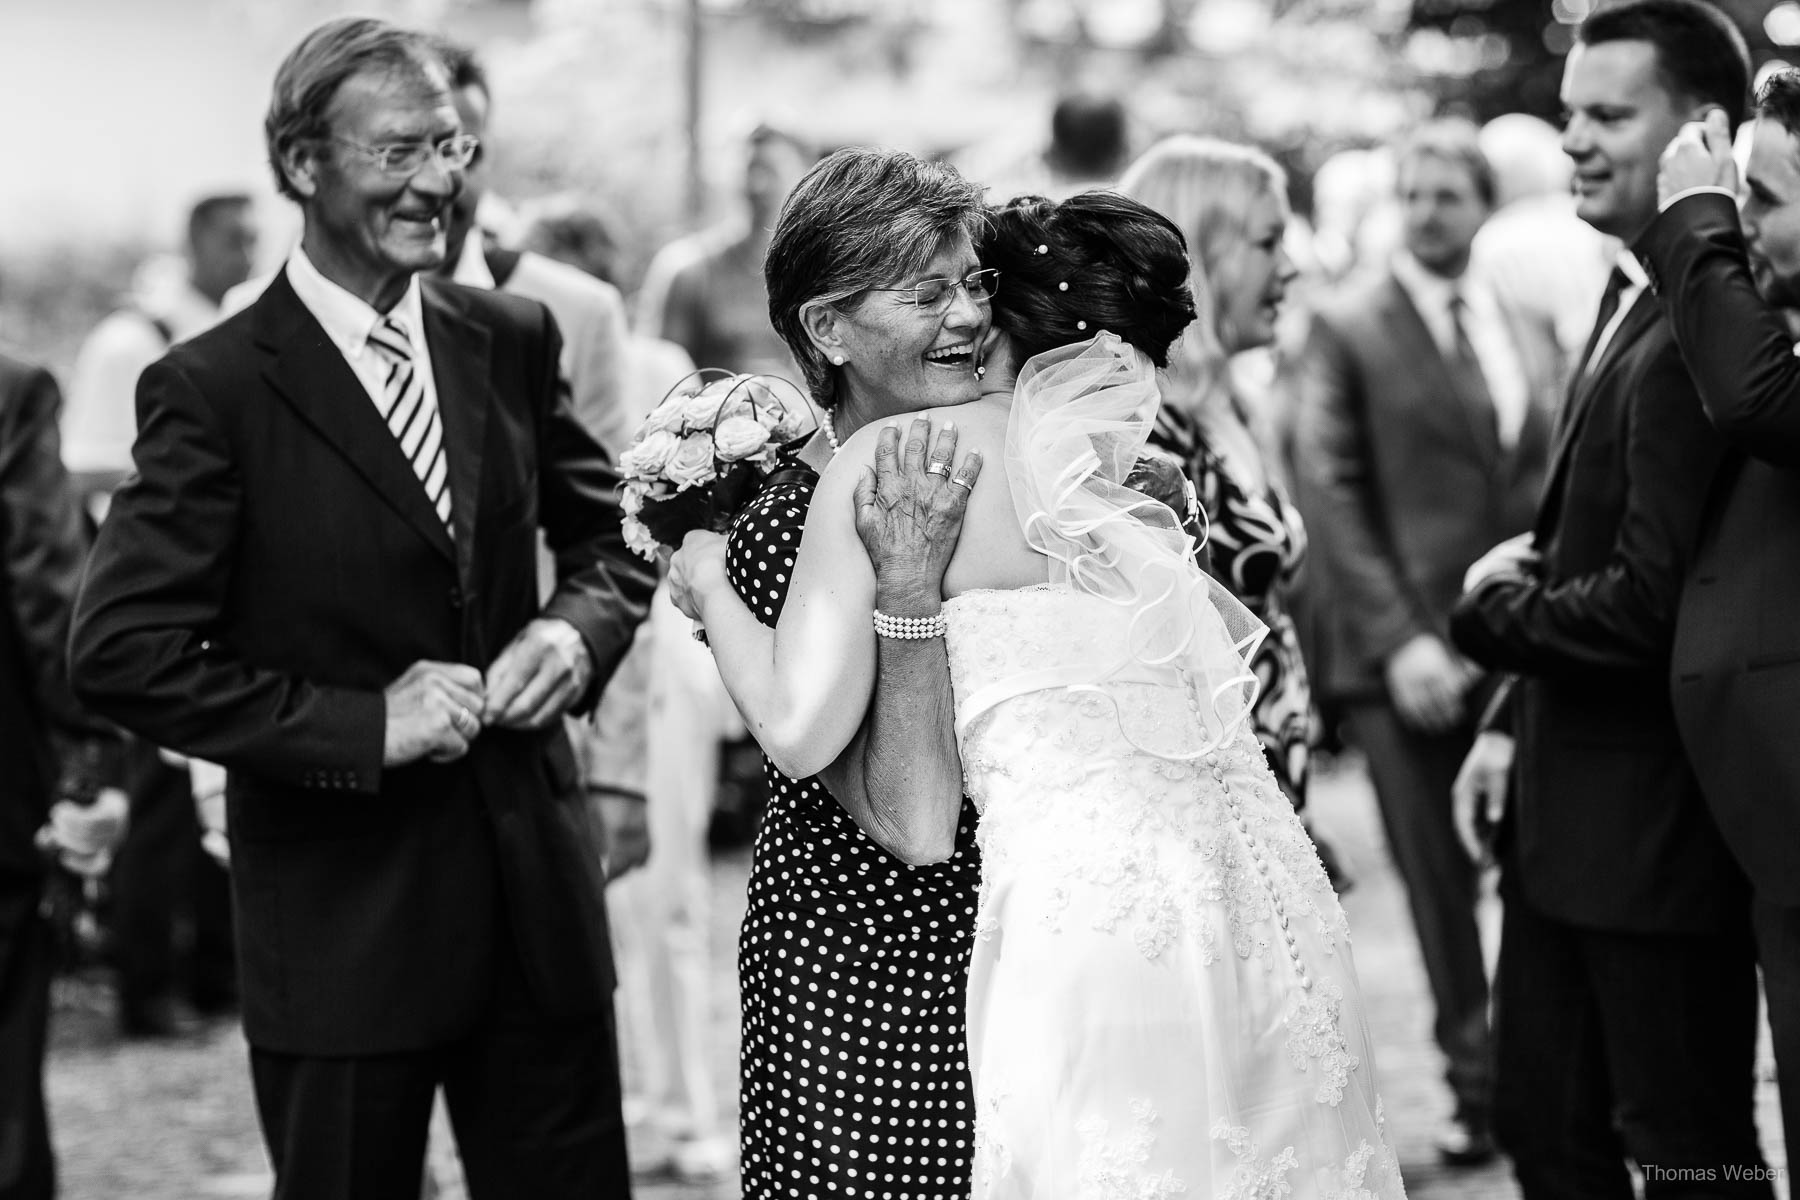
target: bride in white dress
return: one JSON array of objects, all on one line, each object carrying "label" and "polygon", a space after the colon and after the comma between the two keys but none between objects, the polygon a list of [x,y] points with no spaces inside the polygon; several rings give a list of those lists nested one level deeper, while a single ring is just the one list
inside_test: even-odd
[{"label": "bride in white dress", "polygon": [[[1000,337],[987,355],[989,390],[979,401],[934,415],[957,423],[934,447],[923,487],[954,487],[974,476],[960,540],[943,580],[942,633],[947,639],[964,780],[981,814],[982,883],[968,1000],[968,1039],[977,1112],[973,1195],[984,1200],[1160,1200],[1164,1198],[1372,1200],[1403,1196],[1399,1168],[1387,1143],[1345,917],[1305,833],[1246,725],[1255,680],[1244,663],[1261,630],[1252,616],[1197,568],[1175,513],[1121,486],[1149,432],[1159,403],[1156,368],[1192,311],[1180,234],[1158,215],[1123,197],[1093,193],[1059,203],[1016,203],[996,215],[987,262],[1010,261],[994,301]],[[776,765],[801,776],[832,760],[855,734],[874,684],[873,572],[857,532],[858,510],[899,499],[878,493],[869,465],[878,449],[893,454],[897,435],[872,425],[846,441],[818,485],[785,609],[774,631],[760,625],[726,582],[720,541],[695,534],[675,561],[675,591],[705,625],[727,687]],[[808,325],[826,354],[857,353],[858,321],[893,317],[848,305]],[[1010,366],[1032,342],[1062,346],[1031,359],[1012,384]],[[905,631],[935,636],[938,617],[913,612]],[[914,426],[907,455],[917,471],[929,433]],[[973,452],[950,477],[955,445]]]}]

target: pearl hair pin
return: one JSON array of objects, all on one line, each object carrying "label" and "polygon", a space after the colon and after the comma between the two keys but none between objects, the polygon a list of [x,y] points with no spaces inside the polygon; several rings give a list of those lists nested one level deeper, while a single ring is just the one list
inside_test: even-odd
[{"label": "pearl hair pin", "polygon": [[1078,320],[1076,324],[1077,329],[1084,331],[1087,327],[1087,322],[1084,320]]},{"label": "pearl hair pin", "polygon": [[1037,255],[1047,255],[1049,247],[1045,244],[1039,244],[1036,248],[1034,252]]},{"label": "pearl hair pin", "polygon": [[1066,280],[1058,283],[1058,289],[1060,292],[1064,292],[1068,291],[1069,286]]}]

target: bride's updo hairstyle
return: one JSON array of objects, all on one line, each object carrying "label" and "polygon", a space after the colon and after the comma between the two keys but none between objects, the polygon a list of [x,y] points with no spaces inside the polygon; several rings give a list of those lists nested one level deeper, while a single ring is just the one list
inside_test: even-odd
[{"label": "bride's updo hairstyle", "polygon": [[1089,191],[1058,202],[1035,196],[1020,197],[991,212],[977,249],[983,265],[1000,271],[1000,284],[992,302],[993,324],[1010,336],[1017,363],[1042,352],[1090,338],[1107,329],[1143,352],[1159,369],[1168,366],[1170,348],[1197,313],[1188,284],[1189,270],[1184,236],[1172,222],[1146,205],[1111,191]]}]

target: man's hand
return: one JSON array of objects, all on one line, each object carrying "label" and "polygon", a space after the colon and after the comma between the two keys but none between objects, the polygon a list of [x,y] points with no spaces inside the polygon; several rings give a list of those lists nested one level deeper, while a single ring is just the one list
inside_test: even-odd
[{"label": "man's hand", "polygon": [[585,691],[593,676],[593,666],[585,643],[576,628],[560,618],[538,618],[529,623],[496,658],[486,673],[486,705],[480,710],[482,724],[517,730],[540,730],[559,719]]},{"label": "man's hand", "polygon": [[1404,722],[1411,727],[1427,733],[1441,733],[1453,727],[1462,719],[1464,694],[1475,673],[1469,665],[1434,635],[1419,633],[1389,657],[1385,670],[1386,680],[1391,699]]},{"label": "man's hand", "polygon": [[191,788],[202,834],[201,843],[204,850],[221,866],[229,866],[228,822],[225,795],[228,775],[224,768],[203,760],[188,760]]},{"label": "man's hand", "polygon": [[1497,544],[1467,569],[1463,583],[1464,593],[1471,592],[1490,579],[1505,577],[1528,581],[1534,577],[1541,560],[1534,544],[1535,535],[1529,531]]},{"label": "man's hand", "polygon": [[643,865],[648,859],[651,850],[646,801],[642,798],[607,792],[599,795],[596,800],[605,833],[607,850],[604,862],[604,873],[608,883]]},{"label": "man's hand", "polygon": [[1472,861],[1483,867],[1492,863],[1492,835],[1506,812],[1510,774],[1515,754],[1514,738],[1504,733],[1488,731],[1478,735],[1460,769],[1452,787],[1453,822],[1459,838]]},{"label": "man's hand", "polygon": [[386,713],[383,765],[392,768],[425,759],[437,762],[452,761],[463,756],[483,728],[483,682],[481,673],[468,665],[421,660],[415,663],[384,690]]},{"label": "man's hand", "polygon": [[105,875],[128,827],[129,801],[123,789],[100,788],[91,804],[79,804],[64,800],[52,805],[44,839],[55,849],[62,864],[73,873],[90,879]]},{"label": "man's hand", "polygon": [[1720,187],[1736,195],[1739,189],[1738,171],[1732,151],[1732,141],[1728,117],[1722,109],[1715,107],[1708,110],[1703,121],[1685,123],[1661,154],[1657,183],[1659,205],[1666,204],[1675,196],[1687,190],[1702,187]]}]

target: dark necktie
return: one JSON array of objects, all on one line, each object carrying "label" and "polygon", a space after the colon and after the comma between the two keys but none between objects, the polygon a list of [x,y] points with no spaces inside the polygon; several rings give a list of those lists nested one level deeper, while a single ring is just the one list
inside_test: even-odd
[{"label": "dark necktie", "polygon": [[1601,336],[1618,312],[1623,292],[1631,285],[1622,268],[1615,266],[1609,276],[1590,337],[1581,359],[1580,368],[1576,375],[1577,380],[1592,368],[1594,355]]},{"label": "dark necktie", "polygon": [[1459,393],[1476,413],[1482,414],[1482,419],[1491,423],[1495,417],[1491,391],[1477,355],[1468,334],[1467,325],[1469,315],[1466,303],[1460,292],[1453,292],[1448,306],[1454,333],[1454,351],[1450,365]]}]

